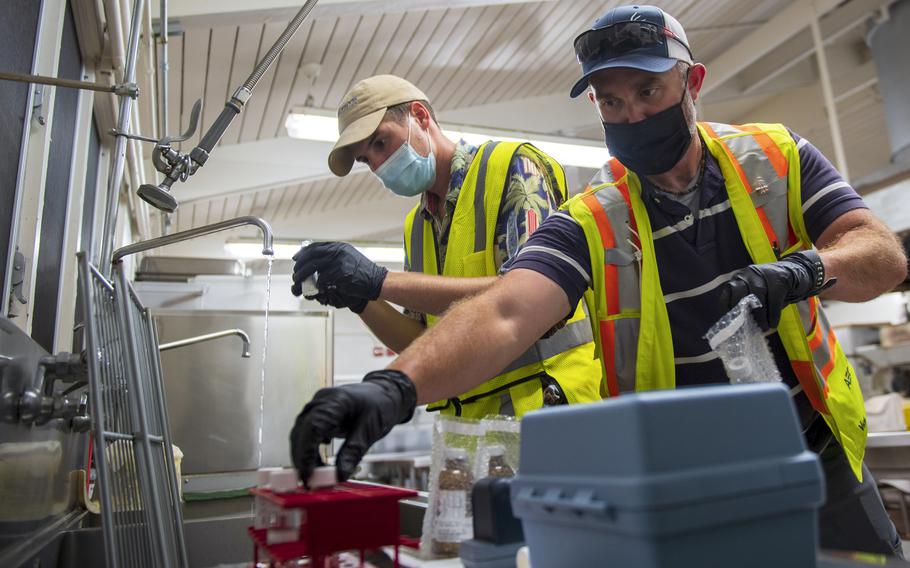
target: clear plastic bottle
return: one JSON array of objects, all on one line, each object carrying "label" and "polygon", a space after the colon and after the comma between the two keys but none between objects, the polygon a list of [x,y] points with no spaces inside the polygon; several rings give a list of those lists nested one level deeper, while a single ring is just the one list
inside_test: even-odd
[{"label": "clear plastic bottle", "polygon": [[460,448],[448,448],[445,452],[445,467],[440,473],[435,500],[436,504],[434,530],[431,546],[433,554],[448,556],[458,555],[460,544],[471,522],[470,513],[470,492],[474,481],[468,465],[468,452]]},{"label": "clear plastic bottle", "polygon": [[512,477],[515,475],[514,470],[510,467],[505,458],[505,448],[501,445],[493,445],[488,447],[489,457],[488,475],[491,477]]},{"label": "clear plastic bottle", "polygon": [[[254,527],[257,529],[268,529],[272,522],[271,518],[274,514],[274,505],[266,499],[257,495],[254,500],[255,508]],[[260,468],[257,473],[257,487],[260,489],[270,489],[270,476],[273,471],[281,470],[279,468]]]}]

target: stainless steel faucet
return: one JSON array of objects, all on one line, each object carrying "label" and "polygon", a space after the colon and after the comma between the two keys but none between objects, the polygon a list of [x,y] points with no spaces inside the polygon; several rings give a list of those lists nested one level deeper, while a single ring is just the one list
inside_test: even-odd
[{"label": "stainless steel faucet", "polygon": [[263,232],[263,255],[273,256],[273,233],[269,224],[261,218],[253,216],[243,216],[212,224],[194,228],[164,236],[135,243],[117,249],[112,256],[112,263],[117,264],[123,257],[175,243],[210,234],[246,225],[252,225],[258,227]]},{"label": "stainless steel faucet", "polygon": [[241,356],[248,359],[251,356],[250,351],[250,339],[247,333],[240,329],[235,328],[188,338],[159,345],[159,352],[196,344],[215,339],[228,336],[235,335],[239,336],[243,342],[243,350]]}]

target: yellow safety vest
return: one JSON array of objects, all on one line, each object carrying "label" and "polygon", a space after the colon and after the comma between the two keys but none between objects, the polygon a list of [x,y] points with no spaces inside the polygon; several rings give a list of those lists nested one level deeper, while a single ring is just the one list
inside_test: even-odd
[{"label": "yellow safety vest", "polygon": [[[419,214],[419,205],[408,214],[404,228],[406,257],[411,271],[457,277],[477,277],[498,275],[494,255],[495,228],[504,191],[508,184],[507,173],[514,155],[522,146],[536,155],[562,197],[566,197],[565,173],[557,162],[531,145],[514,142],[487,142],[479,148],[466,174],[453,214],[444,263],[439,267],[434,231],[429,221],[415,222]],[[548,338],[538,341],[500,374],[461,396],[429,405],[427,409],[476,418],[498,414],[521,416],[527,412],[544,406],[544,389],[558,387],[570,404],[602,400],[603,370],[595,355],[592,326],[580,301],[572,316],[564,327]],[[433,325],[438,318],[427,314],[427,325]]]},{"label": "yellow safety vest", "polygon": [[[605,182],[570,200],[563,206],[584,230],[591,257],[594,326],[598,353],[605,366],[608,393],[613,396],[628,391],[675,388],[675,368],[671,329],[661,287],[649,218],[642,200],[640,179],[614,159],[601,170]],[[782,124],[731,125],[700,122],[698,128],[708,150],[720,165],[732,209],[744,243],[754,263],[775,262],[778,251],[783,254],[811,248],[802,213],[799,155],[792,137]],[[816,297],[785,308],[777,329],[795,374],[814,408],[819,411],[844,449],[856,477],[860,479],[867,432],[864,403],[856,375],[844,354]]]}]

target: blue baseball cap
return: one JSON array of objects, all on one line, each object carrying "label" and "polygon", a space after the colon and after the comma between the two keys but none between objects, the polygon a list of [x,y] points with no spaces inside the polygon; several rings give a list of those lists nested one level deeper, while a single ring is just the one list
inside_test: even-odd
[{"label": "blue baseball cap", "polygon": [[573,43],[577,58],[582,67],[583,75],[575,84],[569,94],[573,98],[578,96],[588,87],[590,75],[605,69],[623,67],[658,73],[669,71],[679,60],[693,64],[693,59],[684,30],[677,20],[659,8],[648,5],[626,5],[612,9],[596,20],[591,28],[578,36]]}]

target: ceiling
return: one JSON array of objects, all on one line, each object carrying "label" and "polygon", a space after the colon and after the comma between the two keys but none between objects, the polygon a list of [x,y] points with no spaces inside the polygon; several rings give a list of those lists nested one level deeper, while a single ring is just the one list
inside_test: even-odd
[{"label": "ceiling", "polygon": [[[441,121],[594,140],[603,135],[586,99],[570,100],[567,91],[580,72],[571,48],[573,38],[616,2],[591,1],[415,0],[322,0],[258,84],[241,115],[237,117],[203,169],[186,182],[175,184],[174,194],[182,204],[170,221],[176,231],[240,215],[260,215],[272,224],[279,239],[337,239],[400,242],[401,221],[415,200],[395,197],[363,168],[342,179],[331,176],[325,164],[330,144],[288,139],[283,128],[288,110],[305,106],[333,111],[344,93],[358,80],[378,73],[393,73],[409,79],[426,92]],[[660,4],[685,26],[695,57],[706,64],[709,73],[699,105],[701,119],[729,122],[784,122],[836,161],[810,30],[812,3],[780,0],[673,0]],[[186,128],[193,101],[203,99],[202,131],[209,127],[234,89],[242,83],[300,6],[288,0],[259,0],[256,11],[240,0],[188,0],[170,3],[169,21],[183,32],[169,38],[168,132],[173,134]],[[870,18],[877,17],[889,0],[815,0],[844,143],[850,180],[857,181],[888,165],[890,155],[875,67],[864,39]],[[220,256],[225,236],[176,245],[169,254]],[[582,185],[592,172],[573,169],[569,177]],[[199,131],[183,145],[184,152],[199,142]]]}]

